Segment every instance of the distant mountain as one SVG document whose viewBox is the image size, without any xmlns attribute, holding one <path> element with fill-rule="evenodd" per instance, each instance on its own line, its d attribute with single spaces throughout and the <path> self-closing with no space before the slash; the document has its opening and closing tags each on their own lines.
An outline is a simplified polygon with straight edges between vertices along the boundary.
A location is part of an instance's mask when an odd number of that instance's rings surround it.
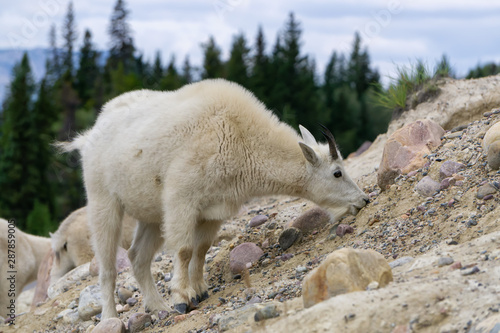
<svg viewBox="0 0 500 333">
<path fill-rule="evenodd" d="M 35 80 L 38 81 L 45 75 L 45 63 L 50 51 L 46 48 L 35 48 L 29 50 L 7 49 L 0 49 L 0 102 L 4 100 L 6 92 L 12 78 L 12 70 L 15 64 L 21 60 L 25 51 L 27 51 L 31 67 Z"/>
</svg>

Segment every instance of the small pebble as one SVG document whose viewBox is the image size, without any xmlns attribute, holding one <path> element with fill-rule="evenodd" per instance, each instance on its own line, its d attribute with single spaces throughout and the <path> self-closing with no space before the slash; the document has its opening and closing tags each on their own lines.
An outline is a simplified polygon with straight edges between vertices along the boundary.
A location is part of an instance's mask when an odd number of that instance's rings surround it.
<svg viewBox="0 0 500 333">
<path fill-rule="evenodd" d="M 480 271 L 478 267 L 476 266 L 473 267 L 468 269 L 463 270 L 461 273 L 463 276 L 471 275 L 476 273 Z"/>
<path fill-rule="evenodd" d="M 255 227 L 259 226 L 263 224 L 267 221 L 268 221 L 268 217 L 265 215 L 256 215 L 250 220 L 249 225 L 251 227 Z"/>
<path fill-rule="evenodd" d="M 130 299 L 129 297 L 126 301 L 127 304 L 131 307 L 133 307 L 138 302 L 136 298 L 132 297 Z"/>
<path fill-rule="evenodd" d="M 450 257 L 440 257 L 437 263 L 439 268 L 440 267 L 450 265 L 455 261 Z"/>
</svg>

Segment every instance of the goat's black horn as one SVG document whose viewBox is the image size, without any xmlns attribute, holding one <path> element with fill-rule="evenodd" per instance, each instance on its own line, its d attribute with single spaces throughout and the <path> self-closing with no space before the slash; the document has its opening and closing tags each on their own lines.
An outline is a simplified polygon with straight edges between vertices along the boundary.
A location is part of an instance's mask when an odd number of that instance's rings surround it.
<svg viewBox="0 0 500 333">
<path fill-rule="evenodd" d="M 319 124 L 322 128 L 323 129 L 322 133 L 326 139 L 328 143 L 330 150 L 330 155 L 332 156 L 333 160 L 337 160 L 339 157 L 338 155 L 336 143 L 333 135 L 327 127 L 321 124 Z"/>
</svg>

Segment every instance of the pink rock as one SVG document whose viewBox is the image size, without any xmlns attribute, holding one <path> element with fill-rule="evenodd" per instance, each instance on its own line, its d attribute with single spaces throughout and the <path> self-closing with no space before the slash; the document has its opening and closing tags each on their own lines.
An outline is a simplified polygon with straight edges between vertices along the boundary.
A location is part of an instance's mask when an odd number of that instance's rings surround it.
<svg viewBox="0 0 500 333">
<path fill-rule="evenodd" d="M 265 223 L 268 219 L 268 217 L 264 215 L 258 215 L 256 216 L 255 216 L 250 220 L 249 225 L 251 227 L 256 227 L 261 225 Z"/>
<path fill-rule="evenodd" d="M 92 331 L 92 332 L 97 333 L 125 333 L 126 329 L 124 324 L 120 319 L 116 318 L 110 318 L 100 322 Z"/>
<path fill-rule="evenodd" d="M 253 243 L 243 243 L 237 246 L 230 252 L 229 259 L 229 263 L 232 274 L 237 274 L 241 273 L 248 263 L 252 264 L 256 262 L 264 253 L 260 247 Z"/>
<path fill-rule="evenodd" d="M 330 221 L 330 215 L 324 210 L 318 207 L 316 207 L 307 211 L 294 220 L 289 226 L 296 228 L 300 230 L 305 234 L 309 233 L 315 230 L 320 229 Z"/>
<path fill-rule="evenodd" d="M 452 176 L 460 171 L 465 169 L 465 165 L 461 163 L 452 161 L 446 161 L 441 165 L 439 173 L 440 182 L 446 178 L 452 177 Z"/>
<path fill-rule="evenodd" d="M 445 132 L 438 124 L 430 120 L 426 119 L 416 121 L 405 126 L 393 133 L 384 146 L 384 151 L 377 175 L 379 187 L 384 191 L 387 185 L 393 184 L 395 178 L 400 174 L 405 174 L 423 167 L 427 161 L 423 156 L 430 153 L 430 151 L 440 145 L 441 139 Z"/>
<path fill-rule="evenodd" d="M 347 233 L 353 233 L 354 229 L 352 226 L 345 224 L 339 224 L 336 230 L 336 234 L 341 237 L 342 237 Z"/>
</svg>

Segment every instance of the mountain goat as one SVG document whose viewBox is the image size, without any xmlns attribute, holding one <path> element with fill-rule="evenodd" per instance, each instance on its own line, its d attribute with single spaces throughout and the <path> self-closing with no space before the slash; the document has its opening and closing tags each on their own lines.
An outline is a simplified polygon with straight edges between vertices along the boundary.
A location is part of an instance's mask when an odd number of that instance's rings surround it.
<svg viewBox="0 0 500 333">
<path fill-rule="evenodd" d="M 61 277 L 74 268 L 83 264 L 91 261 L 94 256 L 91 245 L 89 228 L 87 221 L 87 208 L 83 207 L 71 213 L 60 225 L 58 229 L 55 233 L 51 234 L 52 249 L 55 255 L 55 259 L 50 273 L 51 277 L 51 284 L 55 283 Z M 125 214 L 123 218 L 123 239 L 119 245 L 126 249 L 130 247 L 136 222 L 129 216 Z"/>
<path fill-rule="evenodd" d="M 14 318 L 16 308 L 15 301 L 25 286 L 31 282 L 36 280 L 39 266 L 45 255 L 50 249 L 50 239 L 45 237 L 36 236 L 25 233 L 15 227 L 15 222 L 5 220 L 0 217 L 0 313 L 0 317 L 10 318 Z"/>
<path fill-rule="evenodd" d="M 168 249 L 174 250 L 174 271 L 171 287 L 174 309 L 181 313 L 208 297 L 208 289 L 203 277 L 205 255 L 222 222 L 236 213 L 241 205 L 251 197 L 276 194 L 304 197 L 323 207 L 336 217 L 349 213 L 356 214 L 368 201 L 367 197 L 345 172 L 342 160 L 332 135 L 325 129 L 328 144 L 318 144 L 310 132 L 301 127 L 302 138 L 289 126 L 283 123 L 248 91 L 236 84 L 221 80 L 208 80 L 188 85 L 176 91 L 162 92 L 143 90 L 126 93 L 105 104 L 93 128 L 68 143 L 58 143 L 63 151 L 80 150 L 85 184 L 88 200 L 88 211 L 93 243 L 100 267 L 100 280 L 103 296 L 103 318 L 116 317 L 114 294 L 116 272 L 114 264 L 124 211 L 139 221 L 129 255 L 135 277 L 143 294 L 146 308 L 153 311 L 166 309 L 167 305 L 156 289 L 151 273 L 151 260 L 164 240 Z"/>
</svg>

